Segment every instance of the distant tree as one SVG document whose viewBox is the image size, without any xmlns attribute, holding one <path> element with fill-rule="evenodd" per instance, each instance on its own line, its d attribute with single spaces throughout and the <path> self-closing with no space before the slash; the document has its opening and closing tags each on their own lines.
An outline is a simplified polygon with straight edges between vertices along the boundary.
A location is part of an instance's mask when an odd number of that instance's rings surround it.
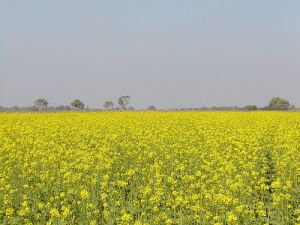
<svg viewBox="0 0 300 225">
<path fill-rule="evenodd" d="M 21 111 L 28 111 L 26 112 L 37 111 L 38 110 L 37 107 L 33 106 L 29 106 L 27 107 L 23 107 L 18 110 Z M 15 106 L 15 107 L 19 108 L 16 106 Z"/>
<path fill-rule="evenodd" d="M 68 105 L 66 105 L 64 110 L 69 111 L 73 110 L 72 109 L 72 107 Z"/>
<path fill-rule="evenodd" d="M 55 111 L 56 110 L 54 106 L 48 106 L 47 109 L 47 111 Z"/>
<path fill-rule="evenodd" d="M 42 111 L 46 109 L 48 105 L 48 101 L 44 98 L 39 98 L 41 99 L 37 99 L 34 103 L 34 106 L 37 107 L 39 111 Z"/>
<path fill-rule="evenodd" d="M 57 110 L 66 111 L 71 111 L 72 110 L 72 106 L 68 105 L 63 106 L 63 105 L 60 106 L 59 107 L 58 105 Z"/>
<path fill-rule="evenodd" d="M 130 97 L 128 96 L 121 96 L 118 100 L 118 104 L 119 104 L 122 110 L 126 110 L 128 105 L 130 101 Z"/>
<path fill-rule="evenodd" d="M 77 99 L 75 99 L 75 100 L 71 102 L 71 106 L 76 109 L 84 109 L 84 104 L 81 100 Z"/>
<path fill-rule="evenodd" d="M 157 108 L 153 105 L 150 105 L 148 108 L 148 110 L 155 111 L 156 109 Z"/>
<path fill-rule="evenodd" d="M 257 111 L 258 109 L 259 108 L 255 105 L 247 105 L 245 106 L 241 109 L 248 111 Z"/>
<path fill-rule="evenodd" d="M 21 111 L 19 107 L 17 106 L 13 106 L 12 109 L 12 111 L 18 112 L 16 111 Z"/>
<path fill-rule="evenodd" d="M 107 110 L 112 110 L 114 107 L 114 103 L 111 101 L 106 101 L 103 106 L 105 106 L 103 107 Z"/>
<path fill-rule="evenodd" d="M 60 111 L 64 111 L 65 110 L 65 106 L 61 105 L 58 106 L 57 107 L 56 105 L 55 110 Z"/>
<path fill-rule="evenodd" d="M 131 106 L 131 107 L 128 108 L 128 110 L 133 111 L 135 110 L 135 108 Z"/>
<path fill-rule="evenodd" d="M 271 110 L 288 110 L 290 105 L 289 101 L 285 99 L 278 97 L 273 97 L 269 103 L 268 108 Z"/>
</svg>

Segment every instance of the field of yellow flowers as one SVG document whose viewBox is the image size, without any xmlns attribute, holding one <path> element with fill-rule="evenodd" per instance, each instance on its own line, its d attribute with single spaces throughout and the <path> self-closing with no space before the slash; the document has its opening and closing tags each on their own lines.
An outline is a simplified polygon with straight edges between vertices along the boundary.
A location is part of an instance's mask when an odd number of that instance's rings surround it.
<svg viewBox="0 0 300 225">
<path fill-rule="evenodd" d="M 32 113 L 0 114 L 0 224 L 163 224 L 283 224 L 300 224 L 300 113 L 261 112 L 103 112 L 101 113 Z"/>
</svg>

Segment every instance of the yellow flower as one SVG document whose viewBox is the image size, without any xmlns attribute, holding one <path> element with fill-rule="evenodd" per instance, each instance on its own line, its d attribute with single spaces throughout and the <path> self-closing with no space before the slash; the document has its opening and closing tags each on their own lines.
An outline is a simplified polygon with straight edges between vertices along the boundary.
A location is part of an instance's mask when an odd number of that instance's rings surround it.
<svg viewBox="0 0 300 225">
<path fill-rule="evenodd" d="M 30 211 L 31 210 L 27 207 L 24 208 L 19 211 L 18 210 L 18 215 L 22 216 L 26 216 Z"/>
<path fill-rule="evenodd" d="M 22 204 L 23 207 L 27 207 L 28 206 L 28 202 L 26 201 L 25 200 Z"/>
<path fill-rule="evenodd" d="M 97 223 L 97 221 L 95 220 L 93 220 L 89 222 L 89 225 L 96 225 Z"/>
<path fill-rule="evenodd" d="M 232 212 L 228 212 L 230 213 L 227 213 L 227 219 L 228 223 L 233 224 L 231 223 L 236 223 L 237 219 L 238 219 L 236 215 Z"/>
<path fill-rule="evenodd" d="M 81 190 L 80 195 L 81 198 L 84 199 L 88 199 L 90 196 L 88 191 L 86 190 Z"/>
<path fill-rule="evenodd" d="M 126 213 L 121 216 L 121 220 L 124 222 L 128 222 L 132 221 L 133 218 L 130 214 Z"/>
<path fill-rule="evenodd" d="M 55 208 L 52 208 L 50 211 L 50 216 L 54 218 L 58 218 L 60 215 L 59 211 Z"/>
<path fill-rule="evenodd" d="M 171 219 L 167 219 L 165 222 L 165 224 L 170 225 L 172 225 L 173 224 L 173 220 Z"/>
<path fill-rule="evenodd" d="M 44 208 L 44 203 L 38 203 L 38 209 L 40 209 L 40 210 Z"/>
<path fill-rule="evenodd" d="M 271 183 L 271 188 L 278 189 L 281 187 L 281 182 L 278 180 Z"/>
<path fill-rule="evenodd" d="M 62 216 L 66 218 L 67 217 L 71 214 L 71 212 L 69 208 L 70 207 L 62 206 L 62 208 L 61 206 Z"/>
<path fill-rule="evenodd" d="M 5 212 L 6 216 L 12 216 L 14 213 L 14 209 L 12 208 L 8 208 L 8 210 L 7 208 Z"/>
<path fill-rule="evenodd" d="M 210 212 L 206 212 L 204 217 L 206 218 L 204 219 L 210 219 L 212 217 L 212 213 Z"/>
<path fill-rule="evenodd" d="M 61 192 L 60 195 L 61 198 L 64 198 L 65 196 L 65 192 Z"/>
</svg>

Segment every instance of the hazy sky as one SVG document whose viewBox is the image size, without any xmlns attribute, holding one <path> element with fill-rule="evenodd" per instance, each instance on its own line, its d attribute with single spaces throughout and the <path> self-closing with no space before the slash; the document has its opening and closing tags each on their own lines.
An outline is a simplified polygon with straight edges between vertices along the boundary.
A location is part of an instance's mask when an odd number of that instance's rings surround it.
<svg viewBox="0 0 300 225">
<path fill-rule="evenodd" d="M 206 0 L 111 0 L 107 1 L 95 0 L 25 0 L 0 0 L 0 105 L 8 106 L 17 105 L 32 105 L 34 100 L 39 97 L 46 97 L 51 105 L 69 104 L 74 98 L 80 98 L 91 107 L 102 107 L 105 100 L 117 101 L 120 95 L 130 95 L 135 108 L 146 107 L 151 104 L 164 108 L 181 107 L 196 107 L 218 105 L 243 105 L 250 104 L 265 105 L 272 96 L 280 96 L 288 99 L 293 104 L 300 106 L 300 1 L 252 0 Z"/>
</svg>

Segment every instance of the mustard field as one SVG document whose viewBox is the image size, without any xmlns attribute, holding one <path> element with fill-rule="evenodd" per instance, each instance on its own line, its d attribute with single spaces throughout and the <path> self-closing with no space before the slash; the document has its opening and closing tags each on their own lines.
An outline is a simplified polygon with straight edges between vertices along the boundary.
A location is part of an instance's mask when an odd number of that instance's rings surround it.
<svg viewBox="0 0 300 225">
<path fill-rule="evenodd" d="M 0 224 L 133 224 L 137 225 L 148 224 L 274 224 L 279 225 L 300 224 L 300 113 L 284 112 L 104 112 L 100 113 L 32 113 L 0 114 Z"/>
</svg>

